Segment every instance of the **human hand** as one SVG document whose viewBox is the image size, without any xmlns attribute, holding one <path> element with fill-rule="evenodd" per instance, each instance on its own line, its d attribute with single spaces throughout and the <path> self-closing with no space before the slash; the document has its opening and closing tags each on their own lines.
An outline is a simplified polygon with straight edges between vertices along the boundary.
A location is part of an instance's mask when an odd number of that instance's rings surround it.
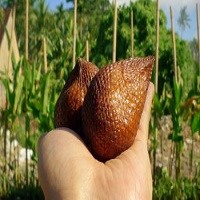
<svg viewBox="0 0 200 200">
<path fill-rule="evenodd" d="M 153 99 L 154 87 L 152 83 L 150 83 L 145 104 L 136 138 L 132 146 L 114 159 L 109 160 L 105 163 L 100 162 L 94 158 L 78 135 L 70 129 L 64 128 L 56 129 L 42 136 L 41 137 L 38 143 L 38 169 L 39 179 L 46 199 L 74 199 L 135 199 L 144 200 L 152 199 L 152 181 L 151 170 L 147 146 L 149 122 L 152 99 Z"/>
</svg>

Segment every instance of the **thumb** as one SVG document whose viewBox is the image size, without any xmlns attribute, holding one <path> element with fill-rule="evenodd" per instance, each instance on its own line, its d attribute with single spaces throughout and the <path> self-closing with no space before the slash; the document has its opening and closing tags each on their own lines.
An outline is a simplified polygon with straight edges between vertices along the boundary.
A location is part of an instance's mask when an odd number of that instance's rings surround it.
<svg viewBox="0 0 200 200">
<path fill-rule="evenodd" d="M 141 140 L 146 142 L 147 144 L 149 128 L 149 123 L 151 114 L 151 110 L 152 102 L 154 94 L 154 87 L 153 83 L 150 82 L 146 97 L 146 98 L 143 111 L 141 117 L 139 126 L 137 134 L 135 140 Z"/>
</svg>

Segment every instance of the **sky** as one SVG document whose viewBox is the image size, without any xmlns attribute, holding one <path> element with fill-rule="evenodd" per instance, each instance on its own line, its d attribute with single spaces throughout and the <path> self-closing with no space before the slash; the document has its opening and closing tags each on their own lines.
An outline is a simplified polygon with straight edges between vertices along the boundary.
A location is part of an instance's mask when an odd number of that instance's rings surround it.
<svg viewBox="0 0 200 200">
<path fill-rule="evenodd" d="M 171 6 L 174 13 L 174 23 L 175 31 L 184 39 L 188 40 L 192 40 L 193 38 L 197 38 L 197 30 L 196 11 L 196 5 L 198 2 L 199 6 L 199 11 L 200 9 L 200 0 L 160 0 L 160 7 L 165 13 L 167 17 L 167 27 L 170 28 L 171 28 L 170 19 L 170 11 L 169 7 Z M 180 10 L 180 9 L 185 6 L 187 7 L 186 11 L 189 16 L 190 20 L 189 22 L 190 26 L 191 27 L 186 27 L 185 31 L 181 33 L 181 30 L 179 26 L 178 25 L 178 21 Z M 62 2 L 65 8 L 72 7 L 73 7 L 73 4 L 71 3 L 66 3 L 66 0 L 46 0 L 46 2 L 48 6 L 51 10 L 53 10 L 59 5 L 60 5 Z M 118 5 L 129 4 L 130 2 L 130 0 L 117 0 Z M 110 0 L 111 3 L 114 0 Z"/>
</svg>

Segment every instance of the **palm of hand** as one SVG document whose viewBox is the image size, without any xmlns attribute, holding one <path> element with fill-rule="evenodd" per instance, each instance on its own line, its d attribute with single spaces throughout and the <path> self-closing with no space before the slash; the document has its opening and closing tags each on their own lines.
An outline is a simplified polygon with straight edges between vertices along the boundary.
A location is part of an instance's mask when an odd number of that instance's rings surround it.
<svg viewBox="0 0 200 200">
<path fill-rule="evenodd" d="M 45 195 L 46 199 L 152 199 L 152 183 L 150 163 L 147 148 L 148 126 L 151 103 L 153 96 L 153 85 L 151 84 L 149 88 L 147 97 L 138 132 L 134 144 L 127 150 L 121 154 L 116 159 L 108 160 L 105 164 L 95 160 L 82 141 L 74 132 L 68 129 L 60 129 L 54 130 L 40 138 L 38 151 L 39 155 L 38 169 L 40 182 Z"/>
</svg>

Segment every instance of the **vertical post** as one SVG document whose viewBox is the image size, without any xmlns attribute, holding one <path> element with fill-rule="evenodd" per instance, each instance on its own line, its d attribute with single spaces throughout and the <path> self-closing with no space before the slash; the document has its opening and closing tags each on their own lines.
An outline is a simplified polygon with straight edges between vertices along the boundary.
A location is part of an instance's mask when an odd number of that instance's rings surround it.
<svg viewBox="0 0 200 200">
<path fill-rule="evenodd" d="M 197 2 L 196 6 L 197 20 L 197 32 L 198 46 L 198 60 L 199 74 L 200 76 L 200 19 L 199 6 Z"/>
<path fill-rule="evenodd" d="M 161 1 L 157 0 L 156 17 L 156 62 L 155 79 L 155 92 L 158 93 L 158 74 L 159 56 L 159 24 L 160 6 L 160 2 Z M 158 128 L 157 129 L 158 119 L 158 115 L 155 111 L 154 116 L 154 127 L 153 132 L 154 134 L 153 141 L 154 139 L 153 144 L 153 175 L 155 178 L 156 170 L 156 164 L 157 160 L 156 156 L 157 144 Z M 154 185 L 156 184 L 156 180 L 154 177 L 153 181 L 154 179 Z M 162 147 L 161 145 L 161 149 L 162 151 Z"/>
<path fill-rule="evenodd" d="M 89 47 L 88 40 L 86 40 L 86 60 L 89 61 Z"/>
<path fill-rule="evenodd" d="M 176 86 L 178 82 L 178 78 L 177 74 L 178 70 L 177 69 L 176 52 L 176 42 L 174 26 L 174 16 L 173 11 L 170 5 L 171 24 L 172 34 L 173 47 L 174 57 L 174 70 L 175 82 Z M 181 169 L 180 171 L 181 162 L 180 151 L 181 153 L 180 147 L 180 143 L 176 141 L 171 140 L 174 142 L 173 152 L 174 150 L 176 160 L 175 161 L 176 178 L 180 177 L 180 175 Z M 176 118 L 175 120 L 177 120 L 177 115 L 174 115 L 175 119 Z M 171 165 L 172 167 L 173 160 L 172 158 Z M 180 123 L 180 122 L 176 125 L 179 126 L 178 124 Z M 176 98 L 175 95 L 174 98 Z M 170 173 L 171 175 L 171 172 Z"/>
<path fill-rule="evenodd" d="M 117 61 L 116 60 L 116 46 L 117 32 L 117 0 L 115 0 L 115 6 L 114 19 L 114 23 L 113 38 L 113 62 Z"/>
<path fill-rule="evenodd" d="M 29 19 L 28 21 L 29 15 L 29 0 L 26 0 L 26 32 L 25 45 L 26 49 L 25 47 L 25 54 L 27 61 L 28 59 L 28 30 L 29 22 L 28 24 Z"/>
<path fill-rule="evenodd" d="M 43 49 L 44 63 L 44 73 L 48 72 L 47 71 L 47 60 L 46 47 L 46 39 L 47 38 L 43 37 Z"/>
<path fill-rule="evenodd" d="M 158 70 L 159 62 L 159 25 L 160 11 L 159 13 L 160 7 L 160 0 L 157 0 L 157 7 L 156 22 L 156 66 L 155 81 L 155 92 L 158 93 L 158 72 L 159 68 Z"/>
<path fill-rule="evenodd" d="M 134 55 L 134 25 L 133 16 L 133 12 L 131 9 L 131 56 L 133 59 Z"/>
<path fill-rule="evenodd" d="M 73 34 L 73 67 L 72 65 L 73 69 L 75 65 L 76 53 L 76 26 L 77 12 L 77 0 L 74 0 L 74 25 L 73 29 L 74 27 L 73 31 L 74 29 Z"/>
<path fill-rule="evenodd" d="M 25 89 L 25 113 L 26 111 L 25 118 L 25 137 L 26 145 L 25 143 L 26 150 L 25 154 L 26 160 L 26 167 L 25 171 L 26 181 L 26 196 L 28 195 L 28 191 L 29 177 L 28 156 L 28 141 L 29 135 L 28 126 L 28 122 L 27 105 L 27 89 Z M 28 33 L 29 19 L 28 20 L 29 16 L 29 0 L 26 0 L 26 26 L 25 30 L 26 28 L 25 44 L 25 56 L 28 61 L 29 54 L 28 56 L 28 35 L 29 35 Z"/>
<path fill-rule="evenodd" d="M 173 11 L 170 5 L 170 10 L 171 22 L 172 36 L 173 46 L 174 60 L 174 70 L 175 80 L 177 84 L 177 68 L 176 53 L 176 41 L 175 37 L 174 22 L 174 16 Z"/>
</svg>

